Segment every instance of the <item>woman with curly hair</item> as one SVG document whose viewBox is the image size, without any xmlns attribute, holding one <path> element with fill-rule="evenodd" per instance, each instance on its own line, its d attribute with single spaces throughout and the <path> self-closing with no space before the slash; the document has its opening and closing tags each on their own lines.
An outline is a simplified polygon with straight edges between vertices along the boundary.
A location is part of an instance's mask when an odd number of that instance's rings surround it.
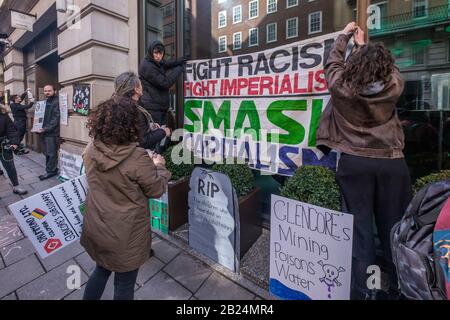
<svg viewBox="0 0 450 320">
<path fill-rule="evenodd" d="M 171 175 L 166 169 L 164 159 L 160 156 L 151 157 L 147 151 L 138 146 L 139 134 L 139 112 L 132 100 L 121 97 L 115 97 L 101 104 L 90 113 L 87 125 L 90 136 L 93 140 L 88 146 L 83 155 L 89 189 L 87 196 L 81 243 L 97 265 L 87 284 L 83 300 L 100 300 L 111 273 L 115 271 L 114 288 L 114 300 L 132 300 L 134 296 L 134 289 L 139 269 L 149 258 L 151 246 L 151 236 L 149 198 L 158 198 L 164 193 Z"/>
<path fill-rule="evenodd" d="M 395 66 L 393 57 L 383 44 L 365 43 L 363 30 L 352 21 L 344 30 L 335 43 L 325 67 L 326 78 L 331 96 L 331 101 L 323 114 L 317 134 L 317 146 L 326 152 L 332 149 L 342 152 L 337 173 L 337 179 L 342 191 L 344 211 L 354 215 L 353 282 L 353 299 L 373 298 L 382 292 L 367 289 L 368 267 L 376 264 L 376 250 L 373 223 L 374 216 L 383 254 L 385 268 L 390 280 L 389 296 L 396 297 L 398 285 L 396 271 L 392 261 L 390 234 L 392 228 L 402 217 L 411 199 L 411 185 L 409 171 L 404 158 L 404 135 L 396 110 L 396 104 L 404 89 L 404 80 Z M 346 47 L 354 34 L 356 49 L 346 62 L 345 60 Z"/>
</svg>

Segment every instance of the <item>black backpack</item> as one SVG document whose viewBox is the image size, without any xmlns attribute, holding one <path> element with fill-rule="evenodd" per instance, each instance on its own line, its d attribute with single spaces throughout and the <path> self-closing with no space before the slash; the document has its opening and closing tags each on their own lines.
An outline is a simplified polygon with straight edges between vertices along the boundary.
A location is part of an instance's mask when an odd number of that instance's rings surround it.
<svg viewBox="0 0 450 320">
<path fill-rule="evenodd" d="M 447 200 L 450 196 L 450 180 L 447 180 L 429 185 L 425 187 L 415 196 L 407 210 L 405 215 L 401 221 L 394 226 L 391 237 L 393 261 L 397 269 L 400 292 L 408 299 L 419 300 L 447 300 L 445 285 L 445 278 L 442 269 L 434 259 L 434 252 L 433 235 L 436 222 Z"/>
</svg>

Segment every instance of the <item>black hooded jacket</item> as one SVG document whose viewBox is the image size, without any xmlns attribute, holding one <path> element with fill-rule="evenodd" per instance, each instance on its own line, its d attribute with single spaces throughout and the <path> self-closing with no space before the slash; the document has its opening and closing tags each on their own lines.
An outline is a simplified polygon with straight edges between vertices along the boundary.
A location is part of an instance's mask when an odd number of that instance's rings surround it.
<svg viewBox="0 0 450 320">
<path fill-rule="evenodd" d="M 167 61 L 163 59 L 161 63 L 157 63 L 149 54 L 141 63 L 139 67 L 139 75 L 143 88 L 143 95 L 141 99 L 141 104 L 148 112 L 167 112 L 170 104 L 170 99 L 169 90 L 176 82 L 178 78 L 183 72 L 183 65 L 184 59 L 172 61 Z M 151 44 L 148 52 L 152 53 L 154 48 L 159 45 L 164 46 L 160 41 L 156 41 Z"/>
<path fill-rule="evenodd" d="M 27 117 L 27 115 L 26 110 L 30 109 L 33 107 L 34 103 L 25 104 L 11 103 L 10 105 L 11 109 L 14 119 L 15 122 L 22 121 L 26 121 Z M 22 94 L 21 98 L 22 102 L 26 97 L 26 93 Z"/>
<path fill-rule="evenodd" d="M 8 115 L 3 113 L 0 113 L 0 140 L 4 140 L 1 138 L 6 138 L 11 141 L 9 142 L 14 145 L 18 145 L 20 142 L 18 133 L 12 121 Z"/>
</svg>

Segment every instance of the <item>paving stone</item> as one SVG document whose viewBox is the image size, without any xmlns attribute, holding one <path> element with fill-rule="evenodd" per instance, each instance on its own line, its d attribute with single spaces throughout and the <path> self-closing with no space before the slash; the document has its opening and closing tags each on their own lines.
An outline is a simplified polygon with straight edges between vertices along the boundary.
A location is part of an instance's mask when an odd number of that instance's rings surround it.
<svg viewBox="0 0 450 320">
<path fill-rule="evenodd" d="M 5 208 L 7 207 L 0 207 L 0 219 L 4 217 L 10 216 L 9 215 L 9 211 Z"/>
<path fill-rule="evenodd" d="M 139 270 L 139 274 L 138 275 L 137 282 L 141 287 L 164 267 L 164 263 L 155 257 L 151 257 Z"/>
<path fill-rule="evenodd" d="M 20 196 L 12 193 L 12 190 L 9 195 L 5 197 L 2 197 L 0 194 L 1 199 L 0 200 L 0 206 L 5 207 L 10 206 L 10 205 L 20 201 L 24 199 Z"/>
<path fill-rule="evenodd" d="M 152 279 L 136 292 L 135 296 L 135 300 L 188 300 L 192 295 L 192 293 L 178 283 L 172 278 L 164 272 L 160 272 L 156 275 Z"/>
<path fill-rule="evenodd" d="M 17 290 L 17 293 L 19 300 L 59 300 L 71 293 L 74 289 L 68 289 L 67 285 L 67 281 L 70 275 L 66 272 L 68 267 L 76 264 L 75 260 L 71 260 L 38 278 L 21 288 Z M 85 284 L 88 279 L 87 275 L 81 269 L 81 285 Z"/>
<path fill-rule="evenodd" d="M 32 255 L 4 269 L 0 270 L 0 298 L 5 296 L 11 293 L 21 287 L 32 281 L 40 276 L 45 272 L 42 267 L 35 255 Z"/>
<path fill-rule="evenodd" d="M 1 299 L 0 300 L 5 301 L 14 301 L 18 300 L 16 295 L 14 292 L 9 295 Z"/>
<path fill-rule="evenodd" d="M 162 261 L 166 263 L 170 262 L 174 258 L 180 253 L 180 249 L 176 248 L 160 238 L 156 238 L 152 240 L 152 248 L 154 251 L 155 256 Z"/>
<path fill-rule="evenodd" d="M 164 271 L 174 278 L 174 279 L 193 292 L 197 291 L 203 283 L 212 273 L 211 269 L 201 262 L 191 257 L 186 254 L 180 254 L 171 262 L 164 269 Z"/>
<path fill-rule="evenodd" d="M 237 284 L 217 273 L 213 273 L 209 279 L 205 282 L 195 295 L 197 297 L 201 300 L 253 300 L 255 296 L 254 294 L 248 291 Z"/>
<path fill-rule="evenodd" d="M 16 220 L 13 216 L 9 215 L 4 217 L 0 218 L 0 248 L 3 248 L 23 239 L 24 236 L 20 229 Z"/>
<path fill-rule="evenodd" d="M 1 247 L 0 252 L 7 266 L 9 266 L 35 253 L 35 249 L 29 240 L 26 238 L 6 247 Z"/>
<path fill-rule="evenodd" d="M 44 259 L 43 260 L 40 256 L 39 259 L 42 263 L 47 272 L 71 259 L 79 255 L 85 251 L 83 247 L 78 242 L 73 243 L 67 247 L 64 248 L 60 251 Z"/>
<path fill-rule="evenodd" d="M 0 270 L 6 267 L 5 266 L 5 265 L 1 257 L 0 258 Z"/>
<path fill-rule="evenodd" d="M 75 258 L 76 261 L 87 275 L 91 275 L 94 270 L 96 266 L 96 263 L 92 260 L 87 252 L 85 252 L 80 255 L 76 257 Z"/>
<path fill-rule="evenodd" d="M 83 297 L 86 286 L 86 284 L 85 284 L 79 289 L 81 290 L 76 290 L 72 292 L 72 293 L 67 296 L 63 298 L 64 300 L 77 301 L 81 301 Z"/>
</svg>

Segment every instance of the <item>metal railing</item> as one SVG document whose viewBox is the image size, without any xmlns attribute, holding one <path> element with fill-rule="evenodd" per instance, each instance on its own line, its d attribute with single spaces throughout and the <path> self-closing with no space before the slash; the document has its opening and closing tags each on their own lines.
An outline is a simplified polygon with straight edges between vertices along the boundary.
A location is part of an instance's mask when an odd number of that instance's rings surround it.
<svg viewBox="0 0 450 320">
<path fill-rule="evenodd" d="M 412 28 L 423 27 L 427 27 L 437 23 L 441 23 L 446 21 L 450 21 L 450 4 L 446 5 L 428 8 L 426 11 L 413 11 L 406 13 L 386 17 L 381 19 L 381 29 L 373 29 L 369 31 L 369 35 L 380 35 L 397 31 L 406 30 Z"/>
</svg>

